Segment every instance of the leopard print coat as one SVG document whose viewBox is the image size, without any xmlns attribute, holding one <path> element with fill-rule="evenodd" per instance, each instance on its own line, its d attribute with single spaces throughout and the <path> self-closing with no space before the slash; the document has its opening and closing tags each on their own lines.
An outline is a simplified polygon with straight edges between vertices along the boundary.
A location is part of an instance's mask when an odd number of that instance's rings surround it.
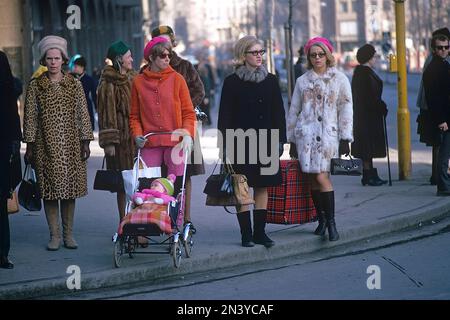
<svg viewBox="0 0 450 320">
<path fill-rule="evenodd" d="M 47 72 L 31 82 L 27 91 L 24 112 L 24 142 L 34 144 L 33 153 L 38 184 L 43 200 L 72 199 L 81 197 L 87 194 L 87 163 L 81 159 L 81 149 L 82 141 L 94 139 L 83 88 L 80 81 L 65 73 L 61 81 L 53 83 L 48 77 Z"/>
</svg>

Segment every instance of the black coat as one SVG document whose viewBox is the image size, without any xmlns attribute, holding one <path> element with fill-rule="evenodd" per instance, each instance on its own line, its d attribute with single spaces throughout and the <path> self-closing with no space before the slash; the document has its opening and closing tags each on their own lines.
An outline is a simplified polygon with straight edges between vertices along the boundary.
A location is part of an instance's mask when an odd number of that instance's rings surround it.
<svg viewBox="0 0 450 320">
<path fill-rule="evenodd" d="M 352 80 L 353 110 L 353 127 L 354 141 L 352 144 L 351 152 L 353 156 L 364 159 L 381 158 L 386 157 L 386 149 L 384 127 L 384 117 L 387 112 L 387 108 L 385 103 L 382 99 L 383 84 L 381 79 L 377 75 L 371 68 L 367 66 L 360 65 L 355 68 Z"/>
<path fill-rule="evenodd" d="M 12 147 L 12 141 L 21 141 L 21 135 L 20 122 L 17 105 L 17 98 L 13 78 L 8 60 L 4 52 L 0 51 L 0 197 L 8 196 L 11 186 L 11 179 L 10 175 L 11 171 L 9 160 L 11 155 Z"/>
<path fill-rule="evenodd" d="M 219 146 L 222 155 L 225 147 L 227 157 L 232 161 L 234 170 L 247 176 L 249 187 L 264 187 L 277 185 L 281 184 L 281 174 L 279 168 L 279 145 L 283 145 L 286 141 L 286 131 L 285 112 L 281 93 L 277 79 L 274 75 L 269 73 L 267 77 L 259 83 L 241 80 L 235 73 L 226 78 L 224 82 L 221 97 L 218 124 L 218 128 L 224 138 L 222 147 L 219 140 Z M 262 155 L 272 155 L 271 140 L 272 129 L 279 129 L 279 135 L 274 152 L 278 169 L 273 175 L 261 175 L 261 168 L 270 167 L 271 163 L 265 164 L 260 155 L 260 150 Z M 255 129 L 250 138 L 245 140 L 244 149 L 238 150 L 236 137 L 234 141 L 234 156 L 231 151 L 230 141 L 226 141 L 226 129 L 241 129 L 245 132 L 250 129 Z M 267 147 L 267 153 L 260 149 L 261 129 L 267 129 L 267 138 L 262 141 L 261 146 Z M 245 151 L 245 162 L 240 164 L 238 157 L 242 156 Z M 252 157 L 256 158 L 254 162 Z"/>
<path fill-rule="evenodd" d="M 423 82 L 426 100 L 431 117 L 432 127 L 437 128 L 439 124 L 446 122 L 450 126 L 450 76 L 449 72 L 450 66 L 445 60 L 435 55 L 432 60 L 424 72 L 423 77 Z"/>
</svg>

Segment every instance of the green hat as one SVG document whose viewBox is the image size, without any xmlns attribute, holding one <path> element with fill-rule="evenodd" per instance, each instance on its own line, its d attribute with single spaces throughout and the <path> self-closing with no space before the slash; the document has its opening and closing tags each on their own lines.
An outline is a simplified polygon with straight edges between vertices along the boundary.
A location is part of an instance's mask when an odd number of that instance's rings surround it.
<svg viewBox="0 0 450 320">
<path fill-rule="evenodd" d="M 159 183 L 163 186 L 166 191 L 168 195 L 173 195 L 174 191 L 174 184 L 176 177 L 176 176 L 172 174 L 168 174 L 170 175 L 166 178 L 159 178 L 154 181 L 155 182 Z"/>
<path fill-rule="evenodd" d="M 118 56 L 123 55 L 131 49 L 129 46 L 122 41 L 120 40 L 119 40 L 115 42 L 109 47 L 107 54 L 107 58 L 111 60 L 113 60 Z"/>
</svg>

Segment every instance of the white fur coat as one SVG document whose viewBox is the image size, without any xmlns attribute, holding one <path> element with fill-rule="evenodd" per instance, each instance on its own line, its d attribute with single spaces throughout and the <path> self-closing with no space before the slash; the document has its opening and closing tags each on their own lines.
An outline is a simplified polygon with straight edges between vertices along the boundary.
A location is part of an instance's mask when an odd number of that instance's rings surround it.
<svg viewBox="0 0 450 320">
<path fill-rule="evenodd" d="M 353 116 L 352 95 L 350 83 L 346 76 L 335 68 L 331 67 L 322 75 L 318 75 L 311 69 L 298 79 L 296 83 L 287 120 L 287 140 L 296 144 L 302 171 L 308 173 L 330 172 L 330 159 L 338 156 L 339 140 L 353 141 Z"/>
</svg>

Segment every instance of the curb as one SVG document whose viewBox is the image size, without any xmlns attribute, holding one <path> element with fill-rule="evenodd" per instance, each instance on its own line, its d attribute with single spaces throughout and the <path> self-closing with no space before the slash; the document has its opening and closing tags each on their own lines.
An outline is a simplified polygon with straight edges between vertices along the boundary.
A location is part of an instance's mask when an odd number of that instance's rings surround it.
<svg viewBox="0 0 450 320">
<path fill-rule="evenodd" d="M 415 210 L 402 217 L 380 219 L 380 221 L 371 225 L 340 229 L 340 240 L 336 242 L 330 242 L 323 237 L 311 236 L 312 226 L 302 225 L 292 226 L 275 232 L 279 238 L 275 247 L 269 249 L 259 246 L 251 249 L 239 247 L 234 250 L 221 254 L 220 245 L 216 246 L 216 253 L 202 256 L 196 259 L 183 259 L 180 269 L 173 268 L 172 263 L 164 263 L 158 262 L 153 266 L 134 266 L 89 273 L 82 275 L 82 291 L 107 288 L 122 285 L 127 285 L 144 281 L 158 280 L 183 276 L 187 274 L 203 272 L 214 269 L 225 268 L 290 257 L 345 245 L 370 238 L 412 227 L 431 220 L 439 220 L 446 217 L 450 217 L 450 203 L 436 205 L 429 205 L 426 210 Z M 53 295 L 66 294 L 70 297 L 71 291 L 67 289 L 65 276 L 49 279 L 19 282 L 5 285 L 0 288 L 0 299 L 25 299 L 42 298 Z M 328 256 L 333 253 L 328 251 Z"/>
</svg>

